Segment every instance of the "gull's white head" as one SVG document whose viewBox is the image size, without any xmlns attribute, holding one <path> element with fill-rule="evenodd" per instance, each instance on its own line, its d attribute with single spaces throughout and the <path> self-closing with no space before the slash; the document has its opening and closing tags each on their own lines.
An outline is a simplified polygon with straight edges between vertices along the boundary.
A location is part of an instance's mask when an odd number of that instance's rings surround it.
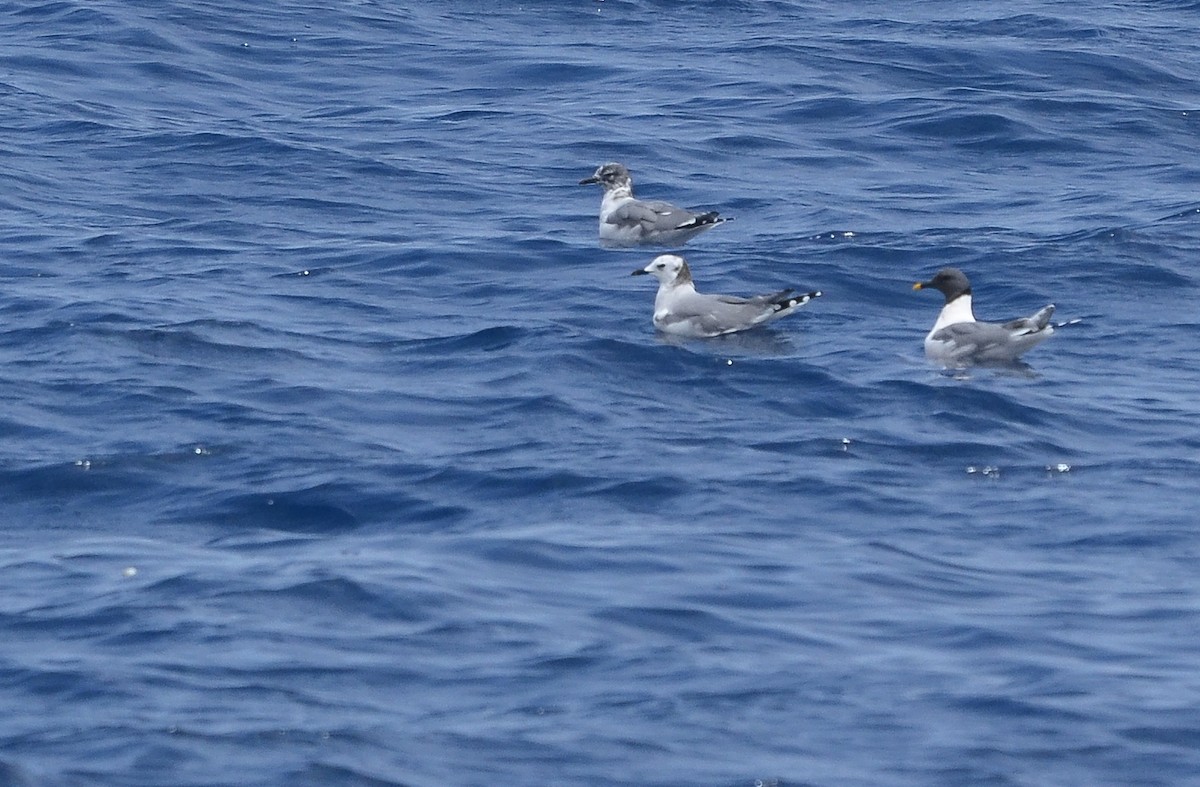
<svg viewBox="0 0 1200 787">
<path fill-rule="evenodd" d="M 684 258 L 677 255 L 665 254 L 657 257 L 644 268 L 633 271 L 632 275 L 654 275 L 663 286 L 679 286 L 691 283 L 692 279 L 688 266 Z"/>
</svg>

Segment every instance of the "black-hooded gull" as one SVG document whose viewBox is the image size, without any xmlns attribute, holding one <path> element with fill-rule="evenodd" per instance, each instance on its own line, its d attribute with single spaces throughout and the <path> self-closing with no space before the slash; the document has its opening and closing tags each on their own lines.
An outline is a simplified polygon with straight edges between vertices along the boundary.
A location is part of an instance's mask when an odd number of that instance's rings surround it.
<svg viewBox="0 0 1200 787">
<path fill-rule="evenodd" d="M 928 281 L 914 283 L 913 290 L 936 289 L 945 295 L 945 303 L 935 323 L 925 339 L 924 344 L 927 357 L 948 366 L 960 366 L 972 364 L 1003 364 L 1016 362 L 1021 355 L 1050 336 L 1055 330 L 1050 320 L 1055 308 L 1051 303 L 1030 316 L 1001 323 L 978 322 L 972 311 L 972 288 L 965 274 L 956 268 L 943 268 Z"/>
</svg>

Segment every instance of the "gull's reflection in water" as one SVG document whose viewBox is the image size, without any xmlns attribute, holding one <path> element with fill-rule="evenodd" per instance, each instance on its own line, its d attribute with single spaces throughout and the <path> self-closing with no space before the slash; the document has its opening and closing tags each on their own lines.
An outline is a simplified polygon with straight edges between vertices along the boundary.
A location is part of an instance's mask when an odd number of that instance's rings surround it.
<svg viewBox="0 0 1200 787">
<path fill-rule="evenodd" d="M 702 338 L 682 337 L 658 332 L 658 340 L 664 344 L 700 351 L 704 350 L 722 354 L 754 356 L 783 356 L 793 354 L 796 350 L 796 344 L 789 335 L 767 329 L 760 329 L 726 334 L 714 337 Z"/>
</svg>

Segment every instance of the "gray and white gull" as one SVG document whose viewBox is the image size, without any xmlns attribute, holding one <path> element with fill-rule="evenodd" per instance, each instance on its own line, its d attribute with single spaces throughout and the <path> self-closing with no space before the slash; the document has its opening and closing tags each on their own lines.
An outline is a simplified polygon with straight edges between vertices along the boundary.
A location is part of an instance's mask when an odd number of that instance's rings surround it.
<svg viewBox="0 0 1200 787">
<path fill-rule="evenodd" d="M 690 338 L 713 337 L 757 327 L 786 316 L 823 293 L 816 291 L 796 295 L 790 288 L 771 294 L 746 298 L 728 295 L 701 294 L 697 291 L 685 259 L 677 255 L 665 254 L 657 257 L 644 268 L 633 271 L 632 275 L 653 275 L 659 282 L 654 308 L 653 322 L 656 328 L 664 333 Z"/>
<path fill-rule="evenodd" d="M 599 217 L 599 237 L 602 246 L 609 248 L 628 248 L 640 246 L 682 246 L 695 236 L 726 221 L 716 210 L 697 214 L 664 201 L 643 201 L 633 197 L 632 182 L 628 169 L 620 163 L 606 163 L 598 168 L 593 175 L 580 181 L 580 185 L 599 184 L 604 190 Z"/>
<path fill-rule="evenodd" d="M 943 268 L 928 281 L 914 283 L 913 290 L 936 289 L 945 295 L 945 303 L 935 323 L 924 340 L 926 356 L 947 366 L 961 366 L 973 364 L 1003 364 L 1016 362 L 1021 355 L 1052 335 L 1055 327 L 1049 321 L 1056 307 L 1051 303 L 1030 316 L 1001 323 L 978 322 L 973 314 L 971 285 L 965 274 L 956 268 Z"/>
</svg>

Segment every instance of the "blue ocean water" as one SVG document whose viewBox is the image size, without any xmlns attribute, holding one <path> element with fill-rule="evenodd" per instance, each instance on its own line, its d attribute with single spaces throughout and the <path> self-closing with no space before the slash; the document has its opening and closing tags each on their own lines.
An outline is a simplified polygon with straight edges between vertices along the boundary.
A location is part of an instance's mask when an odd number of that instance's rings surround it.
<svg viewBox="0 0 1200 787">
<path fill-rule="evenodd" d="M 0 784 L 143 785 L 1200 785 L 1200 538 L 1195 510 L 1200 489 L 1200 192 L 1197 3 L 818 3 L 729 0 L 689 6 L 658 1 L 299 3 L 0 2 L 0 699 Z M 701 290 L 751 293 L 792 286 L 827 294 L 775 327 L 715 341 L 664 342 L 652 330 L 653 283 L 629 277 L 654 251 L 601 251 L 595 238 L 599 191 L 575 184 L 610 159 L 629 165 L 639 194 L 735 216 L 685 249 Z M 925 362 L 921 344 L 941 301 L 910 286 L 948 264 L 969 272 L 980 318 L 1010 318 L 1054 301 L 1060 319 L 1084 318 L 1028 355 L 1028 368 L 948 373 Z"/>
</svg>

